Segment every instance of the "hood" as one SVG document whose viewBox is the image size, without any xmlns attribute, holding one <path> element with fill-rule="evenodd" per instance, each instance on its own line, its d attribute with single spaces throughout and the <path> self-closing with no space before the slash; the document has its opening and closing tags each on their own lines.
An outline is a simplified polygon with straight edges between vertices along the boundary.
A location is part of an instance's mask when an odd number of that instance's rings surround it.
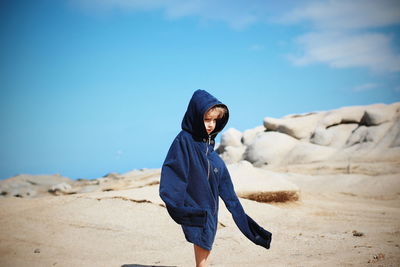
<svg viewBox="0 0 400 267">
<path fill-rule="evenodd" d="M 210 136 L 214 139 L 217 134 L 224 128 L 228 121 L 229 117 L 229 111 L 226 105 L 222 104 L 219 100 L 206 91 L 204 90 L 198 90 L 194 92 L 194 93 L 189 103 L 188 107 L 181 124 L 182 129 L 188 132 L 197 137 L 204 138 L 208 138 L 208 135 L 204 125 L 204 115 L 208 109 L 216 105 L 223 105 L 227 110 L 226 114 L 218 121 L 215 129 Z"/>
</svg>

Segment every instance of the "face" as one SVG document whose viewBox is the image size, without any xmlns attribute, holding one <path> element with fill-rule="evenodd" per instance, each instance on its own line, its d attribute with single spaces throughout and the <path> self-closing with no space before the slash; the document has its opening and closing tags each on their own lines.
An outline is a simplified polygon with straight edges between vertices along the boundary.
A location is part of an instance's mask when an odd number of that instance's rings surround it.
<svg viewBox="0 0 400 267">
<path fill-rule="evenodd" d="M 204 116 L 204 124 L 208 135 L 212 133 L 215 129 L 219 114 L 218 111 L 208 111 Z"/>
</svg>

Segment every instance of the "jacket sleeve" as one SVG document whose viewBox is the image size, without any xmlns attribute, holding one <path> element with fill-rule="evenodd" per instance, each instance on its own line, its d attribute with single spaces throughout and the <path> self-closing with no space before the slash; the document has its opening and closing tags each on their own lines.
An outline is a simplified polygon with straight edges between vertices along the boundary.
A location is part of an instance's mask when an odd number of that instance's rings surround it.
<svg viewBox="0 0 400 267">
<path fill-rule="evenodd" d="M 232 215 L 233 219 L 240 230 L 246 237 L 254 243 L 263 247 L 269 250 L 272 236 L 272 233 L 271 233 L 260 226 L 250 217 L 246 214 L 234 190 L 234 189 L 229 172 L 225 166 L 224 168 L 219 186 L 219 193 L 227 208 Z"/>
<path fill-rule="evenodd" d="M 186 193 L 189 169 L 189 160 L 188 149 L 185 141 L 177 137 L 172 144 L 162 167 L 160 180 L 159 195 L 166 205 L 169 214 L 176 223 L 184 225 L 201 227 L 205 226 L 207 213 L 206 210 L 198 208 L 185 206 L 184 203 Z"/>
</svg>

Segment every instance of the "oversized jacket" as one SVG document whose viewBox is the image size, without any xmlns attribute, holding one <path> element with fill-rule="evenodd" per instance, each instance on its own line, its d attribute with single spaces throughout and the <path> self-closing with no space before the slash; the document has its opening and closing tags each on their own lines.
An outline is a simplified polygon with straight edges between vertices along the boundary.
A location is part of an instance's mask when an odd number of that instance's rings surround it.
<svg viewBox="0 0 400 267">
<path fill-rule="evenodd" d="M 221 197 L 240 231 L 249 239 L 256 244 L 269 249 L 272 234 L 261 227 L 251 218 L 246 214 L 236 194 L 228 171 L 223 161 L 214 150 L 214 138 L 225 126 L 229 117 L 229 112 L 217 121 L 215 129 L 209 136 L 204 125 L 204 115 L 208 109 L 216 105 L 224 105 L 205 90 L 196 90 L 192 96 L 182 122 L 182 130 L 173 141 L 162 167 L 159 191 L 160 196 L 165 203 L 169 214 L 176 223 L 181 224 L 186 240 L 210 251 L 216 234 L 218 219 L 219 196 Z"/>
</svg>

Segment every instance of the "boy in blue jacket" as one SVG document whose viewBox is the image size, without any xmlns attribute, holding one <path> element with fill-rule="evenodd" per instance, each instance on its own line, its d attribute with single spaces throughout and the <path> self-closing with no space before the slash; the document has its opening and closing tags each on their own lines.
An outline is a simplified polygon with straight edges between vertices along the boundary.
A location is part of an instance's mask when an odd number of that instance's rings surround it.
<svg viewBox="0 0 400 267">
<path fill-rule="evenodd" d="M 176 223 L 181 224 L 186 240 L 194 244 L 196 266 L 207 266 L 207 262 L 217 230 L 218 218 L 219 197 L 221 197 L 240 231 L 249 239 L 256 244 L 269 249 L 272 234 L 264 229 L 246 214 L 235 192 L 227 167 L 219 156 L 214 150 L 215 137 L 225 126 L 229 118 L 228 108 L 205 90 L 198 90 L 193 93 L 181 125 L 182 130 L 173 141 L 162 167 L 159 192 L 162 199 L 165 203 L 169 214 Z"/>
</svg>

